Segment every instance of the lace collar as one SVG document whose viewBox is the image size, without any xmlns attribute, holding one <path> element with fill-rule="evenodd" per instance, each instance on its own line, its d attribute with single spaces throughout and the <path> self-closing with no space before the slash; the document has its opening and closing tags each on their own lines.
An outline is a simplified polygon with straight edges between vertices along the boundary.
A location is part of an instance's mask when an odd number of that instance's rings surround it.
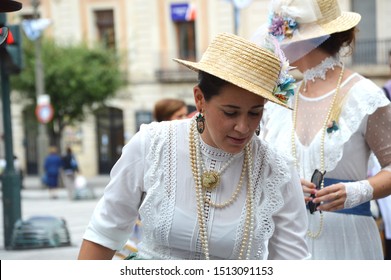
<svg viewBox="0 0 391 280">
<path fill-rule="evenodd" d="M 218 148 L 213 147 L 207 144 L 203 141 L 202 137 L 200 137 L 200 146 L 202 155 L 212 160 L 214 160 L 222 162 L 226 161 L 232 157 L 232 155 L 234 159 L 240 157 L 244 156 L 244 150 L 239 153 L 234 155 L 230 153 L 224 151 Z"/>
</svg>

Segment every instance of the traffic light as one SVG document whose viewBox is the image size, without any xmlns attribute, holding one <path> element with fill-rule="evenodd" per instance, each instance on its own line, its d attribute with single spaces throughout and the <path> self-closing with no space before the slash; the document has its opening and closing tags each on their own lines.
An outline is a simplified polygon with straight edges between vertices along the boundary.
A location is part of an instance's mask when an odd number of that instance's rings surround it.
<svg viewBox="0 0 391 280">
<path fill-rule="evenodd" d="M 4 44 L 6 43 L 8 36 L 9 31 L 7 27 L 1 27 L 0 30 L 0 47 Z"/>
<path fill-rule="evenodd" d="M 4 61 L 5 65 L 5 70 L 7 74 L 19 74 L 22 69 L 24 65 L 23 61 L 22 48 L 22 38 L 19 25 L 12 25 L 8 27 L 8 35 L 5 42 L 1 47 L 0 52 L 0 58 Z"/>
</svg>

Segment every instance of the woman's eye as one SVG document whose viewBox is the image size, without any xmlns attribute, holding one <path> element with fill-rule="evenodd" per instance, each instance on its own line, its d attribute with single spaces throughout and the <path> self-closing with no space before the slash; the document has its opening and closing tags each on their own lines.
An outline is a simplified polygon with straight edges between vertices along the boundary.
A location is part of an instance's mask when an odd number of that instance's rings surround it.
<svg viewBox="0 0 391 280">
<path fill-rule="evenodd" d="M 226 116 L 235 116 L 236 114 L 236 112 L 223 111 Z"/>
<path fill-rule="evenodd" d="M 261 115 L 263 111 L 258 111 L 256 112 L 250 112 L 248 113 L 252 116 L 260 116 Z"/>
</svg>

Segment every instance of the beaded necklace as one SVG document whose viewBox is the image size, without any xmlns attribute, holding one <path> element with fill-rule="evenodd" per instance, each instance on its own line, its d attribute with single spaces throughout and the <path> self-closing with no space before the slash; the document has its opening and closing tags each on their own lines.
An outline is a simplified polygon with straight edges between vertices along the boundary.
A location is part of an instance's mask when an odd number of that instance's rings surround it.
<svg viewBox="0 0 391 280">
<path fill-rule="evenodd" d="M 202 186 L 208 190 L 212 190 L 218 186 L 219 185 L 221 176 L 225 170 L 226 170 L 233 160 L 234 159 L 234 155 L 232 155 L 229 159 L 222 167 L 219 172 L 218 172 L 214 170 L 207 170 L 207 169 L 204 162 L 202 160 L 202 167 L 203 171 L 201 176 L 202 182 Z"/>
<path fill-rule="evenodd" d="M 251 246 L 253 238 L 254 220 L 253 190 L 251 181 L 252 167 L 252 158 L 250 146 L 250 143 L 246 145 L 243 165 L 240 179 L 237 187 L 230 199 L 228 201 L 221 204 L 214 203 L 205 197 L 206 188 L 203 188 L 201 172 L 202 168 L 202 161 L 200 149 L 200 137 L 196 129 L 196 124 L 194 120 L 191 125 L 189 141 L 189 146 L 191 165 L 192 171 L 196 186 L 197 215 L 199 226 L 201 245 L 206 259 L 209 260 L 209 251 L 207 227 L 207 221 L 205 213 L 205 204 L 218 209 L 222 209 L 234 203 L 235 202 L 242 187 L 245 174 L 247 169 L 247 179 L 246 208 L 247 208 L 244 227 L 243 237 L 240 248 L 239 255 L 239 259 L 243 259 L 245 254 L 246 259 L 250 259 Z"/>
<path fill-rule="evenodd" d="M 320 170 L 323 174 L 325 170 L 324 148 L 325 140 L 325 134 L 330 123 L 331 122 L 335 122 L 335 120 L 331 120 L 332 114 L 337 97 L 339 93 L 342 80 L 344 72 L 344 65 L 342 65 L 341 71 L 338 80 L 336 89 L 328 111 L 322 127 L 321 141 L 320 152 Z M 299 93 L 297 93 L 295 99 L 295 104 L 293 112 L 292 111 L 293 117 L 293 125 L 291 133 L 291 142 L 292 154 L 295 160 L 295 165 L 298 171 L 300 170 L 296 152 L 296 146 L 295 137 L 297 114 L 299 97 Z M 307 231 L 307 235 L 311 238 L 315 239 L 319 237 L 323 229 L 324 221 L 323 213 L 320 212 L 320 216 L 319 227 L 318 232 L 314 233 L 309 230 Z M 324 188 L 324 178 L 321 183 L 321 189 Z M 300 87 L 299 92 L 303 89 Z"/>
</svg>

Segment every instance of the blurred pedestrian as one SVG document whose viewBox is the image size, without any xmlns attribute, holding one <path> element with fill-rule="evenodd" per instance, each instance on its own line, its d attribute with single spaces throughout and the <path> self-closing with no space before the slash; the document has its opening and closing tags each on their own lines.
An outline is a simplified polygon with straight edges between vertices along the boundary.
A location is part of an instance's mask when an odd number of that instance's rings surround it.
<svg viewBox="0 0 391 280">
<path fill-rule="evenodd" d="M 79 170 L 78 163 L 70 147 L 68 147 L 67 146 L 65 155 L 62 158 L 62 170 L 63 177 L 62 175 L 64 185 L 67 190 L 69 199 L 73 199 L 75 194 L 75 187 L 76 173 L 80 171 Z"/>
<path fill-rule="evenodd" d="M 49 153 L 44 162 L 44 173 L 45 171 L 44 178 L 44 182 L 47 187 L 48 187 L 49 191 L 50 198 L 54 199 L 58 197 L 57 192 L 59 184 L 59 176 L 62 165 L 62 161 L 61 157 L 58 153 L 57 147 L 53 146 L 52 146 L 50 147 L 49 148 Z"/>
<path fill-rule="evenodd" d="M 265 31 L 279 39 L 280 45 L 291 64 L 303 74 L 303 80 L 298 84 L 295 96 L 289 103 L 293 111 L 282 110 L 270 102 L 266 103 L 261 132 L 262 138 L 293 157 L 300 176 L 306 204 L 309 225 L 306 237 L 313 259 L 383 259 L 382 247 L 378 228 L 370 210 L 370 200 L 386 196 L 391 193 L 391 144 L 389 140 L 391 128 L 391 102 L 385 98 L 381 88 L 370 80 L 345 66 L 341 57 L 354 47 L 356 28 L 362 16 L 358 13 L 341 11 L 337 0 L 321 0 L 299 1 L 276 0 L 271 2 L 270 16 Z M 381 171 L 367 179 L 368 161 L 371 151 L 375 154 L 381 164 Z"/>
<path fill-rule="evenodd" d="M 163 99 L 158 101 L 155 105 L 153 114 L 154 118 L 157 122 L 164 121 L 172 120 L 181 119 L 187 118 L 188 111 L 187 106 L 185 102 L 179 99 L 173 99 L 169 98 L 167 99 Z"/>
</svg>

